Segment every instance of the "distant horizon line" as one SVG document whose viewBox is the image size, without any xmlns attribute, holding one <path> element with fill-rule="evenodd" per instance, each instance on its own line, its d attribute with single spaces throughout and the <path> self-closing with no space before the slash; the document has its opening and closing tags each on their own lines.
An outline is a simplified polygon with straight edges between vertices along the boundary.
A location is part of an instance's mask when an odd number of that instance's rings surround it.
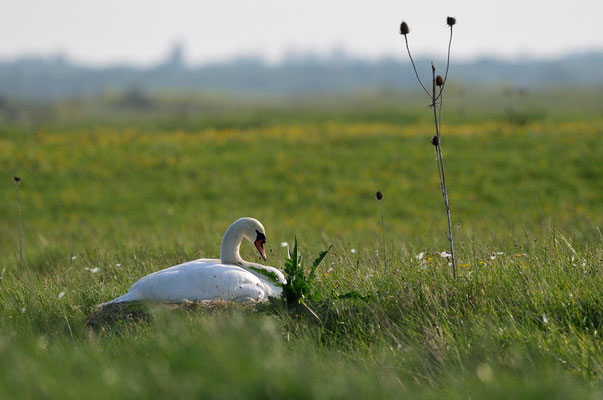
<svg viewBox="0 0 603 400">
<path fill-rule="evenodd" d="M 140 62 L 128 60 L 113 60 L 105 62 L 93 62 L 79 59 L 64 51 L 59 51 L 51 53 L 25 53 L 9 56 L 0 56 L 0 64 L 9 64 L 29 61 L 62 63 L 85 68 L 119 68 L 152 69 L 157 67 L 169 65 L 179 65 L 187 69 L 194 69 L 218 65 L 226 65 L 246 61 L 253 62 L 266 66 L 275 67 L 297 63 L 331 63 L 337 61 L 376 63 L 392 60 L 407 64 L 406 54 L 389 54 L 385 53 L 377 56 L 367 56 L 340 49 L 334 49 L 328 53 L 316 51 L 294 51 L 288 52 L 278 59 L 272 60 L 267 56 L 258 52 L 242 53 L 226 57 L 218 57 L 202 61 L 189 61 L 183 53 L 178 60 L 174 60 L 174 52 L 178 50 L 179 46 L 172 46 L 169 53 L 164 53 L 163 57 L 147 62 Z M 485 53 L 474 56 L 456 56 L 454 61 L 467 64 L 483 61 L 491 61 L 508 63 L 527 62 L 552 62 L 571 59 L 572 57 L 597 56 L 603 57 L 603 48 L 597 49 L 577 51 L 570 51 L 552 55 L 540 55 L 520 54 L 509 56 L 499 54 Z M 432 54 L 419 54 L 415 58 L 419 60 L 441 60 L 445 57 Z"/>
</svg>

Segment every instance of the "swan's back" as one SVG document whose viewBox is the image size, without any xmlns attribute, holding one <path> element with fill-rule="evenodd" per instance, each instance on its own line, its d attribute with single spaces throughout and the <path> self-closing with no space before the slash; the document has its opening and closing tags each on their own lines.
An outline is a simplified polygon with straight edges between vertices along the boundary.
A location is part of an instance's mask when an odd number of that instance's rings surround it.
<svg viewBox="0 0 603 400">
<path fill-rule="evenodd" d="M 217 259 L 200 259 L 161 270 L 144 277 L 132 285 L 128 293 L 110 302 L 149 301 L 172 303 L 178 303 L 186 300 L 195 301 L 207 300 L 262 301 L 267 300 L 268 296 L 278 296 L 280 291 L 246 270 L 236 265 L 225 264 Z"/>
</svg>

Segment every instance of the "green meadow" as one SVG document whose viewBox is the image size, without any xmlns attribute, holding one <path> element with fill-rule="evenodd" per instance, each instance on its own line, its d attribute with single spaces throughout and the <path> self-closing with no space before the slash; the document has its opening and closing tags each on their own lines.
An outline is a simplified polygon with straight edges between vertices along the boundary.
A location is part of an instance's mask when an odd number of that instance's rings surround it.
<svg viewBox="0 0 603 400">
<path fill-rule="evenodd" d="M 438 180 L 429 111 L 422 105 L 373 103 L 365 98 L 345 105 L 295 102 L 287 106 L 240 105 L 231 109 L 214 100 L 184 113 L 172 102 L 150 110 L 88 112 L 90 105 L 57 105 L 52 119 L 0 123 L 0 398 L 347 398 L 603 398 L 603 232 L 603 117 L 590 102 L 569 111 L 518 104 L 510 112 L 488 106 L 485 99 L 473 112 L 453 103 L 444 118 L 443 145 L 459 265 L 456 281 L 442 252 L 448 250 L 445 215 Z M 307 261 L 333 244 L 318 272 L 317 290 L 327 299 L 313 305 L 318 319 L 260 305 L 189 305 L 182 307 L 152 306 L 108 324 L 90 324 L 98 305 L 126 292 L 130 285 L 148 273 L 200 257 L 218 257 L 222 233 L 235 219 L 245 216 L 257 217 L 266 228 L 268 264 L 282 269 L 286 254 L 282 243 L 297 240 Z M 19 187 L 23 232 L 23 264 L 19 260 L 19 235 L 15 175 L 22 177 Z M 382 232 L 377 190 L 384 192 L 385 253 L 381 242 Z M 243 244 L 243 258 L 258 261 L 252 244 Z M 353 290 L 363 298 L 337 298 Z"/>
</svg>

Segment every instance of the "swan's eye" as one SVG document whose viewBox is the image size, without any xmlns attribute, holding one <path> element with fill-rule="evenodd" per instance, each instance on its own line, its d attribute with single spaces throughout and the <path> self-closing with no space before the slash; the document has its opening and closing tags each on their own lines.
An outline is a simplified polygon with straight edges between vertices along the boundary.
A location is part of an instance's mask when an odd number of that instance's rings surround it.
<svg viewBox="0 0 603 400">
<path fill-rule="evenodd" d="M 266 242 L 266 238 L 265 235 L 257 230 L 256 231 L 257 234 L 255 242 L 259 242 L 263 244 L 267 243 Z"/>
<path fill-rule="evenodd" d="M 257 235 L 256 238 L 255 243 L 254 243 L 259 253 L 264 260 L 266 260 L 267 259 L 264 247 L 265 241 L 266 243 L 266 238 L 264 234 L 263 233 L 256 230 Z"/>
</svg>

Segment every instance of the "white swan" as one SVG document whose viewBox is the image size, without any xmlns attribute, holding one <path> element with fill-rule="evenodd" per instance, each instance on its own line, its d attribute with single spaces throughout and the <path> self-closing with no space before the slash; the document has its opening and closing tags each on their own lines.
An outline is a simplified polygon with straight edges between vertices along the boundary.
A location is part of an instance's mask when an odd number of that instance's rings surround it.
<svg viewBox="0 0 603 400">
<path fill-rule="evenodd" d="M 241 302 L 252 301 L 267 301 L 269 297 L 279 297 L 283 289 L 276 286 L 254 268 L 274 273 L 281 283 L 287 283 L 281 271 L 275 268 L 245 261 L 240 257 L 239 250 L 243 238 L 253 242 L 262 258 L 267 259 L 264 248 L 266 238 L 264 228 L 260 222 L 253 218 L 241 218 L 233 223 L 225 232 L 221 244 L 220 255 L 221 259 L 200 259 L 178 265 L 155 272 L 142 278 L 132 285 L 126 294 L 101 305 L 116 303 L 138 301 L 150 301 L 170 303 L 179 303 L 189 301 L 214 300 L 225 300 Z"/>
</svg>

